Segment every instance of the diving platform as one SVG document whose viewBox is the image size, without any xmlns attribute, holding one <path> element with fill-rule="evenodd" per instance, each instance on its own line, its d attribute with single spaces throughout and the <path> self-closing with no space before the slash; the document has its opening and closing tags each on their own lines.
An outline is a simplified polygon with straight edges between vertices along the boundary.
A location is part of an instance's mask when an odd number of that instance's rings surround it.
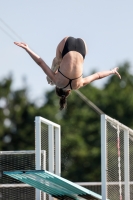
<svg viewBox="0 0 133 200">
<path fill-rule="evenodd" d="M 28 170 L 26 171 L 20 170 L 18 171 L 4 171 L 3 174 L 5 174 L 24 183 L 29 184 L 29 185 L 42 191 L 60 200 L 82 200 L 86 199 L 91 200 L 102 200 L 102 196 L 96 193 L 85 188 L 74 183 L 63 178 L 45 170 Z"/>
</svg>

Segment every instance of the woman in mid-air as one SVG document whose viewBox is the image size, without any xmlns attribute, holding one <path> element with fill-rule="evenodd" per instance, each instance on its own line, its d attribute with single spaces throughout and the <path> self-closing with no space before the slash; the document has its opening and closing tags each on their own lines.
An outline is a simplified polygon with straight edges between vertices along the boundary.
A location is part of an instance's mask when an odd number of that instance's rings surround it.
<svg viewBox="0 0 133 200">
<path fill-rule="evenodd" d="M 66 37 L 58 44 L 56 51 L 56 55 L 54 59 L 53 60 L 51 70 L 49 67 L 44 61 L 42 58 L 41 58 L 30 49 L 27 44 L 20 42 L 21 43 L 15 42 L 13 43 L 21 47 L 27 51 L 27 52 L 31 57 L 43 70 L 47 76 L 47 80 L 49 84 L 54 85 L 56 85 L 56 93 L 60 98 L 60 109 L 62 110 L 66 105 L 66 99 L 72 90 L 76 90 L 87 85 L 88 84 L 96 80 L 106 77 L 110 75 L 115 74 L 120 78 L 121 78 L 120 74 L 117 72 L 118 68 L 114 68 L 113 70 L 109 70 L 95 73 L 91 75 L 84 78 L 82 76 L 83 68 L 83 64 L 87 51 L 87 47 L 85 41 L 80 38 Z"/>
</svg>

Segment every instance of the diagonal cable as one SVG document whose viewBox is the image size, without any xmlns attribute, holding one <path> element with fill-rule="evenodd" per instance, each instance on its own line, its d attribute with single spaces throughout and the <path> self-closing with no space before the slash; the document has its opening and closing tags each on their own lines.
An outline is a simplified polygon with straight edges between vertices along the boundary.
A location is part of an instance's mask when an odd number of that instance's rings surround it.
<svg viewBox="0 0 133 200">
<path fill-rule="evenodd" d="M 19 40 L 24 41 L 11 27 L 0 18 L 0 21 L 13 33 Z M 0 26 L 0 29 L 4 32 L 12 39 L 14 38 L 2 28 Z M 15 40 L 14 39 L 14 41 L 15 41 Z"/>
<path fill-rule="evenodd" d="M 93 109 L 96 113 L 100 115 L 105 114 L 102 110 L 101 110 L 92 102 L 78 90 L 75 90 L 75 91 L 82 100 Z"/>
<path fill-rule="evenodd" d="M 8 37 L 14 41 L 15 41 L 14 37 L 13 37 L 6 31 L 0 26 L 0 28 Z"/>
</svg>

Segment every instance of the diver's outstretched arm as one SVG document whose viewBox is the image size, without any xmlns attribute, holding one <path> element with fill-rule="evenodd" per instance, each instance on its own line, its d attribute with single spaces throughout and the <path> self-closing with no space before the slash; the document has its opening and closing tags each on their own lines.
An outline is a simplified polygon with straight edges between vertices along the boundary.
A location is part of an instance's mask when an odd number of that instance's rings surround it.
<svg viewBox="0 0 133 200">
<path fill-rule="evenodd" d="M 81 86 L 84 86 L 96 80 L 101 79 L 110 75 L 115 74 L 121 79 L 121 77 L 117 70 L 118 70 L 118 67 L 115 68 L 111 70 L 99 72 L 93 74 L 87 77 L 83 78 L 83 85 Z"/>
<path fill-rule="evenodd" d="M 40 57 L 34 52 L 29 48 L 27 44 L 20 42 L 21 43 L 17 42 L 15 42 L 13 43 L 20 47 L 26 50 L 27 52 L 31 57 L 43 70 L 47 76 L 49 76 L 52 81 L 55 82 L 55 75 L 54 77 L 55 74 L 54 73 L 49 67 L 41 58 L 42 57 Z"/>
</svg>

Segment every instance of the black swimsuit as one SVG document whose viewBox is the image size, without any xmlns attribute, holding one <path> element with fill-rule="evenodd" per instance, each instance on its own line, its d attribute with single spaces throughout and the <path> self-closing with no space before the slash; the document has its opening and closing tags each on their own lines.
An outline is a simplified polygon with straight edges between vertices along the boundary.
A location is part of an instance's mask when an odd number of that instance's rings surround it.
<svg viewBox="0 0 133 200">
<path fill-rule="evenodd" d="M 84 59 L 85 57 L 85 55 L 86 53 L 84 41 L 82 39 L 78 38 L 77 39 L 72 37 L 68 37 L 65 43 L 64 48 L 62 52 L 62 58 L 70 51 L 76 51 L 80 53 L 83 57 Z"/>
<path fill-rule="evenodd" d="M 76 39 L 72 37 L 68 37 L 65 43 L 64 48 L 62 52 L 62 58 L 70 51 L 76 51 L 80 53 L 83 57 L 84 59 L 85 57 L 86 52 L 85 48 L 85 45 L 83 40 L 79 38 Z M 72 84 L 71 86 L 72 81 L 81 77 L 82 75 L 81 76 L 77 78 L 71 79 L 67 77 L 63 74 L 62 73 L 58 68 L 58 72 L 62 74 L 65 78 L 69 79 L 69 83 L 64 87 L 62 89 L 66 88 L 69 84 L 71 89 L 72 89 Z"/>
</svg>

